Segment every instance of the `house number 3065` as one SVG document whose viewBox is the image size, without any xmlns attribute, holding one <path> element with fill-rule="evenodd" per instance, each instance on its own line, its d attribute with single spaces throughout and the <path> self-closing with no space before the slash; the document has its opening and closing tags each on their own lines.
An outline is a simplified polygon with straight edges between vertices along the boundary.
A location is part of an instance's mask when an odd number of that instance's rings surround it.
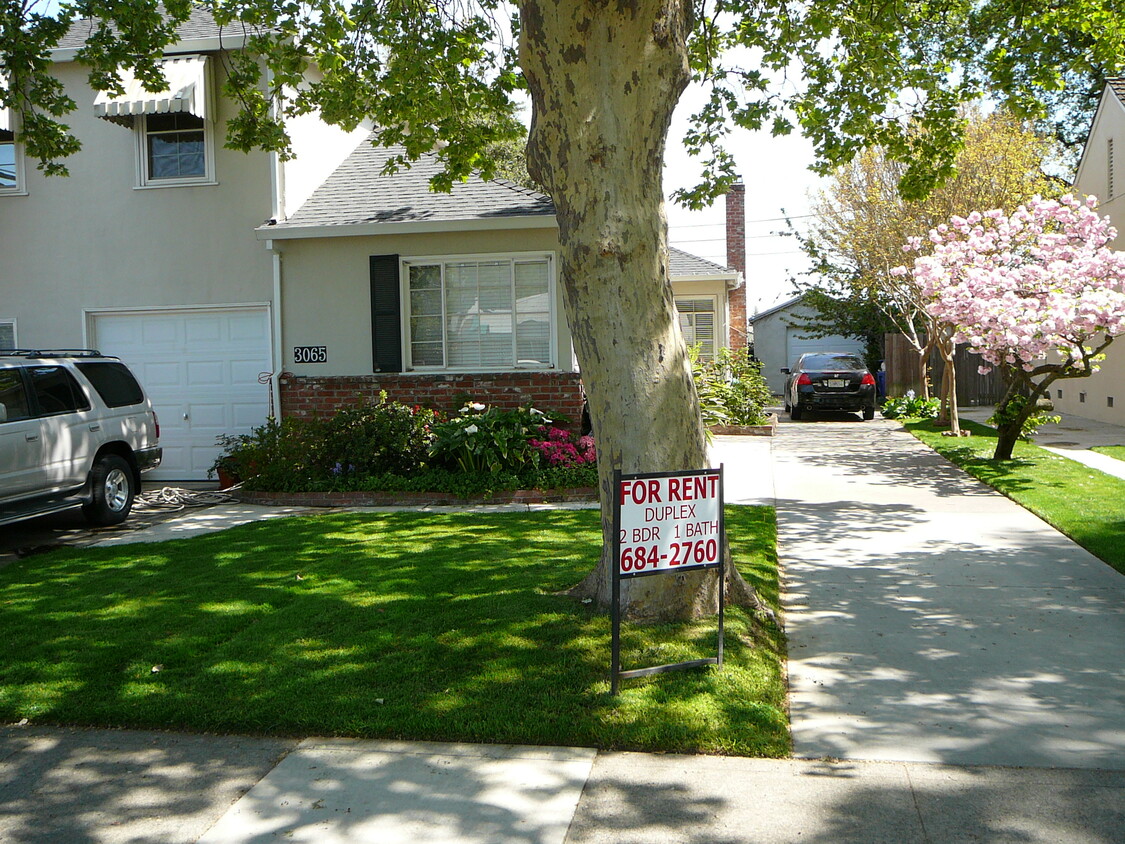
<svg viewBox="0 0 1125 844">
<path fill-rule="evenodd" d="M 317 363 L 327 363 L 327 346 L 294 346 L 294 363 L 298 364 Z"/>
</svg>

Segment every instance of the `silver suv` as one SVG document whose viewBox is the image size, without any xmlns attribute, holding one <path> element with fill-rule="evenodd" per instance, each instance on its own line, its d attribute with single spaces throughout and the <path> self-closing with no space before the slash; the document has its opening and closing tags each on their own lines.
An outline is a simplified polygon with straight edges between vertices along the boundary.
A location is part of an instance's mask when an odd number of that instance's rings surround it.
<svg viewBox="0 0 1125 844">
<path fill-rule="evenodd" d="M 87 520 L 98 525 L 117 524 L 127 518 L 140 485 L 142 473 L 160 464 L 159 427 L 151 402 L 130 370 L 118 359 L 92 350 L 0 350 L 0 525 L 81 505 Z"/>
</svg>

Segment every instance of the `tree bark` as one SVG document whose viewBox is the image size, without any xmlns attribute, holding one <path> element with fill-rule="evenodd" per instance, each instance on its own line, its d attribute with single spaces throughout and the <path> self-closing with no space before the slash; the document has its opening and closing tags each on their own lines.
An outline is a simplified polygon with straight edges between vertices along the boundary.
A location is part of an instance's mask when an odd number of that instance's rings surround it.
<svg viewBox="0 0 1125 844">
<path fill-rule="evenodd" d="M 952 331 L 948 330 L 945 334 L 938 339 L 937 346 L 944 362 L 941 390 L 941 408 L 938 420 L 939 424 L 948 425 L 950 429 L 950 435 L 960 436 L 959 411 L 957 401 L 957 387 L 955 361 L 956 345 L 952 338 Z"/>
<path fill-rule="evenodd" d="M 598 565 L 574 591 L 607 606 L 611 599 L 612 473 L 616 467 L 626 473 L 699 469 L 707 466 L 706 441 L 685 344 L 676 323 L 669 273 L 662 182 L 665 143 L 673 111 L 690 77 L 686 44 L 692 24 L 692 3 L 680 0 L 634 0 L 596 4 L 579 0 L 522 0 L 520 59 L 532 95 L 533 109 L 528 154 L 529 173 L 552 195 L 557 210 L 566 311 L 589 402 L 598 455 L 604 549 Z M 624 580 L 621 603 L 629 618 L 655 620 L 691 619 L 717 611 L 717 578 L 713 570 Z M 731 601 L 759 606 L 753 591 L 730 566 L 727 587 Z"/>
</svg>

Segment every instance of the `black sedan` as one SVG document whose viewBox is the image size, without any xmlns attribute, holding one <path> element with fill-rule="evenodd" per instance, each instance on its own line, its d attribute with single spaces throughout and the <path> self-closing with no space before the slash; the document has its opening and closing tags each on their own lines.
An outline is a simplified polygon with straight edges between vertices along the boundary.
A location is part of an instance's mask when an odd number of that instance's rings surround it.
<svg viewBox="0 0 1125 844">
<path fill-rule="evenodd" d="M 780 371 L 787 375 L 784 397 L 785 409 L 794 421 L 800 420 L 806 411 L 844 411 L 861 412 L 864 420 L 874 419 L 876 403 L 876 380 L 860 358 L 854 355 L 835 353 L 809 353 L 801 356 L 793 369 L 784 368 Z"/>
</svg>

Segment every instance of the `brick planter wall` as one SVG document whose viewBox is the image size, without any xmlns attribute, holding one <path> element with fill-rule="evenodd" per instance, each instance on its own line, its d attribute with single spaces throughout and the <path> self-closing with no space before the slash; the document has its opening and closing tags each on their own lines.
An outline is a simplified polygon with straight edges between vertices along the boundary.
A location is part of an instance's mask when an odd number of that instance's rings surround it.
<svg viewBox="0 0 1125 844">
<path fill-rule="evenodd" d="M 323 414 L 367 400 L 376 400 L 381 390 L 385 390 L 389 399 L 411 405 L 419 405 L 447 412 L 457 411 L 467 399 L 506 409 L 516 409 L 530 404 L 538 409 L 564 415 L 570 419 L 573 430 L 577 431 L 581 423 L 583 402 L 580 376 L 576 373 L 544 372 L 459 375 L 403 373 L 362 376 L 305 376 L 283 373 L 280 380 L 282 415 L 300 417 Z"/>
<path fill-rule="evenodd" d="M 486 498 L 463 499 L 450 493 L 424 492 L 327 492 L 285 493 L 239 490 L 234 494 L 240 502 L 260 505 L 342 508 L 375 506 L 414 507 L 434 506 L 521 505 L 556 503 L 596 503 L 599 497 L 595 488 L 571 488 L 573 489 L 499 491 Z"/>
</svg>

